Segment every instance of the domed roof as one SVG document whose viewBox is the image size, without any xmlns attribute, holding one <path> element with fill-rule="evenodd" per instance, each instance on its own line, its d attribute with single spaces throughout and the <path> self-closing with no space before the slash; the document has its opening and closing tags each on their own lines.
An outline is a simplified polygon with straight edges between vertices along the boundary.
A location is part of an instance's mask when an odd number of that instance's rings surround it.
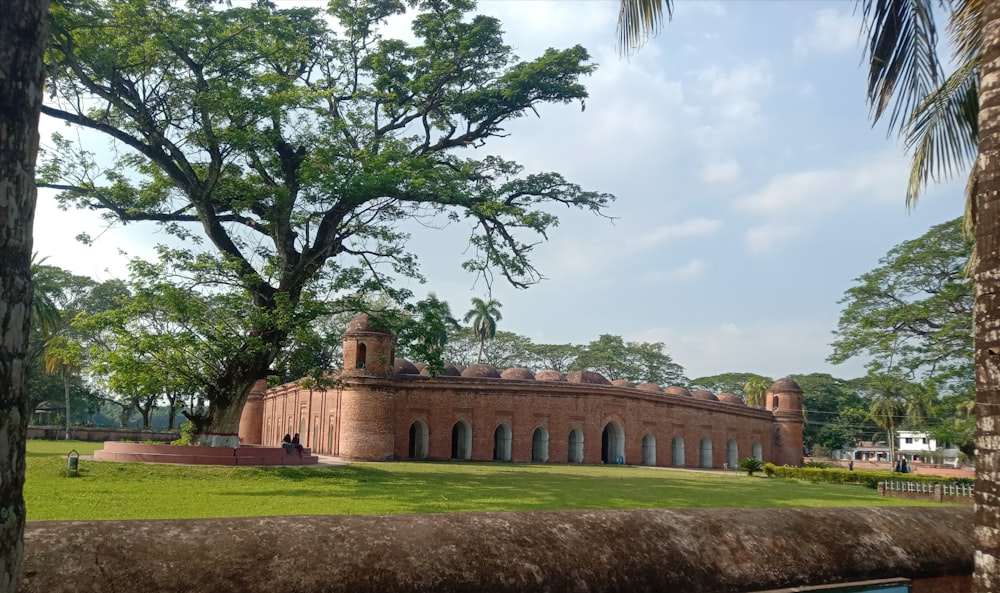
<svg viewBox="0 0 1000 593">
<path fill-rule="evenodd" d="M 789 377 L 785 377 L 776 381 L 769 387 L 767 391 L 772 392 L 795 392 L 802 393 L 802 389 L 794 380 Z"/>
<path fill-rule="evenodd" d="M 535 379 L 539 381 L 564 382 L 567 378 L 560 372 L 555 370 L 549 369 L 547 370 L 542 370 L 535 374 Z"/>
<path fill-rule="evenodd" d="M 646 382 L 647 383 L 641 383 L 636 386 L 637 389 L 644 391 L 658 393 L 662 393 L 665 391 L 658 384 Z"/>
<path fill-rule="evenodd" d="M 419 375 L 420 371 L 409 361 L 404 358 L 398 358 L 392 362 L 392 368 L 397 375 Z"/>
<path fill-rule="evenodd" d="M 703 400 L 710 401 L 718 401 L 718 398 L 712 393 L 708 391 L 704 390 L 696 390 L 691 392 L 692 397 Z"/>
<path fill-rule="evenodd" d="M 483 364 L 474 364 L 468 366 L 461 372 L 461 376 L 467 378 L 499 378 L 500 374 L 496 369 L 489 365 Z"/>
<path fill-rule="evenodd" d="M 566 375 L 566 381 L 573 383 L 604 385 L 609 385 L 611 384 L 602 374 L 591 371 L 583 370 L 581 371 L 575 371 L 571 372 Z"/>
<path fill-rule="evenodd" d="M 362 332 L 380 333 L 388 335 L 393 335 L 392 331 L 383 327 L 378 327 L 373 319 L 366 313 L 360 313 L 349 321 L 346 327 L 346 334 Z"/>
<path fill-rule="evenodd" d="M 421 373 L 413 364 L 404 358 L 397 357 L 394 361 L 393 367 L 395 375 L 417 375 Z"/>
<path fill-rule="evenodd" d="M 443 369 L 436 376 L 440 376 L 461 377 L 461 372 L 453 364 L 445 364 Z M 423 364 L 423 368 L 419 369 L 422 376 L 431 376 L 429 365 Z"/>
<path fill-rule="evenodd" d="M 664 393 L 670 394 L 688 397 L 692 396 L 691 392 L 684 388 L 679 386 L 670 386 L 663 389 Z"/>
<path fill-rule="evenodd" d="M 417 362 L 412 364 L 421 372 L 427 367 L 427 363 L 425 362 Z"/>
<path fill-rule="evenodd" d="M 633 388 L 636 386 L 632 382 L 622 379 L 611 380 L 611 384 L 615 386 L 622 387 Z"/>
<path fill-rule="evenodd" d="M 509 368 L 500 373 L 500 377 L 504 379 L 529 380 L 534 380 L 535 378 L 534 374 L 529 369 L 517 367 L 515 368 Z"/>
<path fill-rule="evenodd" d="M 739 396 L 735 394 L 727 392 L 723 392 L 716 395 L 718 401 L 735 404 L 744 404 L 744 400 Z"/>
</svg>

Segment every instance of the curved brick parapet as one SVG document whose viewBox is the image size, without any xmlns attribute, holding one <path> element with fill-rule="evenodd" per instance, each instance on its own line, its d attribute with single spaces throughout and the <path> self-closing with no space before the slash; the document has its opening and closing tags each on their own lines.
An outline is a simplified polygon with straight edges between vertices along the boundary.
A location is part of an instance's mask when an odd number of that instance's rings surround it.
<svg viewBox="0 0 1000 593">
<path fill-rule="evenodd" d="M 738 593 L 786 587 L 898 577 L 932 579 L 933 589 L 914 587 L 914 591 L 959 591 L 972 572 L 974 541 L 970 508 L 838 508 L 834 509 L 707 509 L 539 512 L 372 516 L 315 516 L 156 521 L 28 522 L 25 533 L 25 557 L 21 593 L 156 591 L 163 593 L 370 593 L 450 593 L 686 592 Z"/>
<path fill-rule="evenodd" d="M 318 459 L 307 448 L 301 457 L 295 453 L 290 454 L 280 447 L 242 446 L 238 448 L 194 446 L 166 445 L 105 441 L 103 449 L 94 451 L 94 460 L 101 461 L 161 463 L 205 465 L 299 465 L 318 463 Z"/>
</svg>

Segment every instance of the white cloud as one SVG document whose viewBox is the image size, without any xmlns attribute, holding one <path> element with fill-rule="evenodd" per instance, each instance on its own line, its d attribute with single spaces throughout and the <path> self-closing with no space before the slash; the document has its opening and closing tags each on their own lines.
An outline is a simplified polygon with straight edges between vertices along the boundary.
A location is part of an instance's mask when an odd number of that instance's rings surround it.
<svg viewBox="0 0 1000 593">
<path fill-rule="evenodd" d="M 724 69 L 716 67 L 709 68 L 698 73 L 697 78 L 705 85 L 710 94 L 717 97 L 740 96 L 754 93 L 769 86 L 771 82 L 770 68 L 766 61 L 762 60 L 752 64 L 744 64 L 728 69 Z"/>
<path fill-rule="evenodd" d="M 650 232 L 639 236 L 630 242 L 634 246 L 641 247 L 650 246 L 674 239 L 705 236 L 714 234 L 724 225 L 720 220 L 699 217 L 671 225 L 661 226 Z"/>
<path fill-rule="evenodd" d="M 703 275 L 706 268 L 705 262 L 700 259 L 694 259 L 678 267 L 668 270 L 649 271 L 642 275 L 641 280 L 644 284 L 653 284 L 657 285 L 679 281 L 690 281 L 699 278 Z"/>
<path fill-rule="evenodd" d="M 780 247 L 798 238 L 803 235 L 803 227 L 798 225 L 772 223 L 752 227 L 744 233 L 744 243 L 750 252 L 756 254 L 764 254 L 774 252 Z"/>
<path fill-rule="evenodd" d="M 794 38 L 794 56 L 801 58 L 816 53 L 837 53 L 857 48 L 859 41 L 860 21 L 848 11 L 843 11 L 832 9 L 823 9 L 816 13 L 810 30 Z"/>
<path fill-rule="evenodd" d="M 725 183 L 733 181 L 740 177 L 741 167 L 739 163 L 731 158 L 726 160 L 717 160 L 706 163 L 702 168 L 700 174 L 701 180 L 707 183 Z"/>
<path fill-rule="evenodd" d="M 680 332 L 668 327 L 652 327 L 624 337 L 628 339 L 647 342 L 663 342 L 674 360 L 684 367 L 689 378 L 708 376 L 725 372 L 752 372 L 772 377 L 776 379 L 791 374 L 802 374 L 814 372 L 828 372 L 837 376 L 853 376 L 863 374 L 862 363 L 833 366 L 824 360 L 829 354 L 830 326 L 835 320 L 817 319 L 813 320 L 784 320 L 746 323 L 722 322 L 698 332 Z"/>
</svg>

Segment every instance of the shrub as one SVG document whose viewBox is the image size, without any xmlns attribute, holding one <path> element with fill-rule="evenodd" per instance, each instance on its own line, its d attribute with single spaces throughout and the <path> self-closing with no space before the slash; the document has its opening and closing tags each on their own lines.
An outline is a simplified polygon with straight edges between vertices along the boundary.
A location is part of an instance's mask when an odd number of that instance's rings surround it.
<svg viewBox="0 0 1000 593">
<path fill-rule="evenodd" d="M 193 445 L 197 436 L 197 429 L 194 422 L 188 421 L 180 427 L 180 438 L 175 440 L 170 443 L 172 445 Z"/>
<path fill-rule="evenodd" d="M 830 463 L 818 461 L 807 461 L 803 467 L 810 468 L 823 469 L 827 469 L 831 467 Z"/>
<path fill-rule="evenodd" d="M 764 465 L 762 460 L 752 457 L 747 457 L 749 458 L 740 459 L 738 463 L 738 468 L 742 471 L 747 471 L 748 476 L 752 476 L 754 472 L 762 471 Z"/>
<path fill-rule="evenodd" d="M 853 471 L 842 469 L 829 468 L 777 466 L 768 462 L 763 468 L 765 473 L 768 477 L 790 478 L 818 482 L 865 485 L 874 489 L 880 481 L 902 481 L 928 483 L 950 483 L 965 484 L 969 482 L 969 478 L 951 478 L 931 475 L 911 474 L 903 474 L 887 471 Z"/>
</svg>

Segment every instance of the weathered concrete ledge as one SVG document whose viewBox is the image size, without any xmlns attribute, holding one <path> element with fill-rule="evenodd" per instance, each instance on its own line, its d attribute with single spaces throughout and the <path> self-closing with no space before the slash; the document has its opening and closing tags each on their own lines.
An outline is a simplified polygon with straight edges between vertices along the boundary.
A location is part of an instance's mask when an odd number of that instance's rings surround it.
<svg viewBox="0 0 1000 593">
<path fill-rule="evenodd" d="M 929 578 L 971 574 L 973 565 L 973 517 L 971 509 L 955 507 L 921 508 L 844 508 L 780 510 L 710 509 L 530 512 L 376 516 L 316 516 L 148 521 L 28 522 L 21 593 L 93 592 L 262 593 L 412 593 L 487 592 L 491 593 L 644 592 L 727 593 L 894 577 Z"/>
</svg>

